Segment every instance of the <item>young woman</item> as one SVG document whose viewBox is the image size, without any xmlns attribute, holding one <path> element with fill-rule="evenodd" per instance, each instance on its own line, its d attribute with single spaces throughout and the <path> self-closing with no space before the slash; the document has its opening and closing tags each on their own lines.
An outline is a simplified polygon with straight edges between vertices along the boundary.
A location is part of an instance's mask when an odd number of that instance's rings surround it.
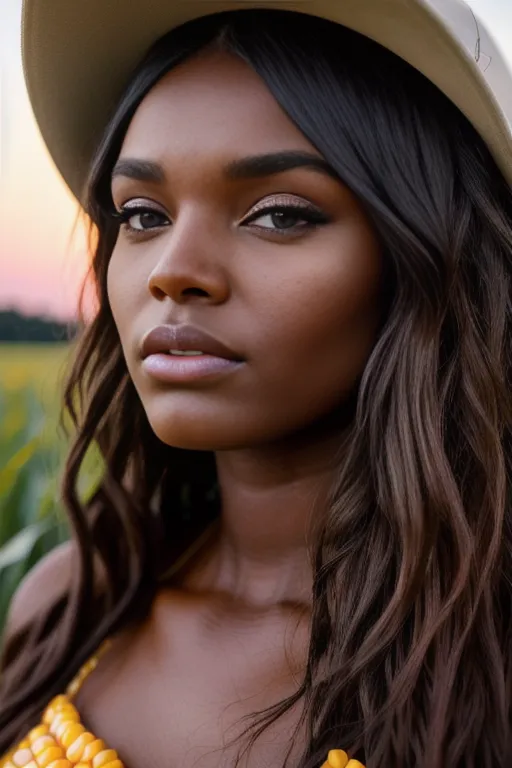
<svg viewBox="0 0 512 768">
<path fill-rule="evenodd" d="M 236 767 L 504 768 L 512 762 L 512 586 L 511 431 L 512 139 L 496 94 L 512 92 L 512 81 L 491 41 L 466 6 L 454 0 L 431 5 L 394 1 L 274 3 L 209 3 L 25 0 L 23 61 L 35 114 L 55 162 L 90 216 L 98 311 L 78 344 L 63 400 L 76 425 L 62 485 L 73 539 L 33 569 L 14 599 L 4 641 L 0 693 L 0 742 L 5 766 L 67 768 Z M 101 449 L 106 471 L 92 500 L 80 499 L 76 481 L 85 455 L 93 442 Z M 457 23 L 463 43 L 446 22 Z"/>
</svg>

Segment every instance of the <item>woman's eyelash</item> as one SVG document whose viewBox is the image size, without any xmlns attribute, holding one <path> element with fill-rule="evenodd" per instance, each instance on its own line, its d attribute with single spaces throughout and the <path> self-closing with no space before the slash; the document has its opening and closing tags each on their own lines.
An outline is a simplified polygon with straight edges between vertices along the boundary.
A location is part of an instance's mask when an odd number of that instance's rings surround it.
<svg viewBox="0 0 512 768">
<path fill-rule="evenodd" d="M 291 215 L 308 223 L 315 224 L 327 223 L 328 217 L 320 210 L 312 207 L 298 204 L 286 204 L 278 205 L 274 204 L 267 207 L 256 210 L 243 220 L 244 225 L 250 223 L 266 215 L 279 214 Z"/>
<path fill-rule="evenodd" d="M 126 208 L 122 208 L 119 210 L 110 211 L 111 216 L 117 220 L 121 224 L 129 223 L 127 222 L 135 216 L 139 215 L 148 214 L 161 217 L 166 218 L 165 214 L 162 212 L 152 208 L 143 206 L 131 206 Z"/>
<path fill-rule="evenodd" d="M 270 218 L 273 226 L 256 225 L 257 229 L 284 235 L 328 223 L 329 219 L 321 210 L 313 206 L 292 202 L 284 202 L 280 204 L 276 201 L 265 206 L 264 202 L 260 204 L 239 223 L 244 226 L 263 218 Z M 148 215 L 161 220 L 167 218 L 166 214 L 149 206 L 131 204 L 109 212 L 110 214 L 132 236 L 143 236 L 152 231 L 168 225 L 167 223 L 156 223 L 153 219 L 153 225 L 148 227 L 133 227 L 129 222 L 133 217 Z"/>
</svg>

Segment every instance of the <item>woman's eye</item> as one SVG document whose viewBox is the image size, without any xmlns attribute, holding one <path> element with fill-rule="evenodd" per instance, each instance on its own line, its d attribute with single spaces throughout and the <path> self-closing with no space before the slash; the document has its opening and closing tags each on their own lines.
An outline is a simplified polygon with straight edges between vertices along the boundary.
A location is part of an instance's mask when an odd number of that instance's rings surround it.
<svg viewBox="0 0 512 768">
<path fill-rule="evenodd" d="M 261 206 L 246 218 L 242 223 L 245 226 L 249 225 L 256 229 L 285 236 L 298 234 L 328 222 L 328 217 L 315 207 L 295 204 L 281 205 L 274 204 L 265 208 Z M 164 213 L 147 206 L 129 204 L 112 214 L 126 233 L 135 237 L 150 233 L 170 225 L 170 220 Z"/>
<path fill-rule="evenodd" d="M 322 212 L 311 207 L 301 206 L 276 206 L 258 211 L 248 217 L 243 223 L 246 225 L 250 224 L 256 228 L 282 234 L 293 233 L 327 223 L 328 219 Z"/>
<path fill-rule="evenodd" d="M 146 208 L 132 206 L 121 209 L 115 216 L 120 223 L 128 231 L 135 233 L 142 233 L 150 231 L 163 226 L 168 226 L 169 222 L 168 218 L 162 213 L 150 208 Z"/>
</svg>

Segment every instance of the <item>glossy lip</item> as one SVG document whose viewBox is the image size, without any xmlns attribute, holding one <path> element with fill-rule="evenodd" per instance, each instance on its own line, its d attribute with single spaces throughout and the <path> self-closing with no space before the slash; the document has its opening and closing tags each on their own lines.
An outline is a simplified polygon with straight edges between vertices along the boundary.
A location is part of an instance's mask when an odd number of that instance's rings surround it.
<svg viewBox="0 0 512 768">
<path fill-rule="evenodd" d="M 142 365 L 146 373 L 156 380 L 169 384 L 182 384 L 203 381 L 211 382 L 239 368 L 243 363 L 212 355 L 182 356 L 173 356 L 168 354 L 156 353 L 150 355 L 143 360 Z"/>
<path fill-rule="evenodd" d="M 143 338 L 140 351 L 142 359 L 155 355 L 167 354 L 171 361 L 192 362 L 195 357 L 172 357 L 168 354 L 171 349 L 182 351 L 191 350 L 198 350 L 204 353 L 201 357 L 209 356 L 235 362 L 243 362 L 242 358 L 220 341 L 195 326 L 182 324 L 184 325 L 161 325 L 154 328 Z"/>
<path fill-rule="evenodd" d="M 142 365 L 146 373 L 155 379 L 168 384 L 181 384 L 194 382 L 215 380 L 239 368 L 244 360 L 226 345 L 195 326 L 189 325 L 162 325 L 153 329 L 144 337 L 141 346 Z M 168 353 L 172 349 L 182 351 L 190 350 L 201 351 L 201 355 L 185 356 L 174 356 Z"/>
</svg>

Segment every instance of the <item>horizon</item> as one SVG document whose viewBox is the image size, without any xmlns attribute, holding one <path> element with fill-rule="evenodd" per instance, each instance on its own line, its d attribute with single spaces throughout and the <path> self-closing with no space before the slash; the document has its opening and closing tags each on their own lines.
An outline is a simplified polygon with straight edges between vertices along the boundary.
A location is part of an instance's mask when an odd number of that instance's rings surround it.
<svg viewBox="0 0 512 768">
<path fill-rule="evenodd" d="M 20 40 L 21 0 L 2 0 L 0 35 L 0 251 L 2 259 L 2 280 L 0 284 L 0 311 L 14 310 L 29 315 L 48 316 L 57 321 L 66 322 L 76 319 L 78 292 L 88 267 L 85 234 L 77 222 L 78 204 L 61 179 L 44 145 L 33 117 L 22 74 Z M 469 0 L 468 4 L 488 26 L 512 70 L 512 0 Z M 85 294 L 85 310 L 90 313 L 94 306 Z"/>
</svg>

